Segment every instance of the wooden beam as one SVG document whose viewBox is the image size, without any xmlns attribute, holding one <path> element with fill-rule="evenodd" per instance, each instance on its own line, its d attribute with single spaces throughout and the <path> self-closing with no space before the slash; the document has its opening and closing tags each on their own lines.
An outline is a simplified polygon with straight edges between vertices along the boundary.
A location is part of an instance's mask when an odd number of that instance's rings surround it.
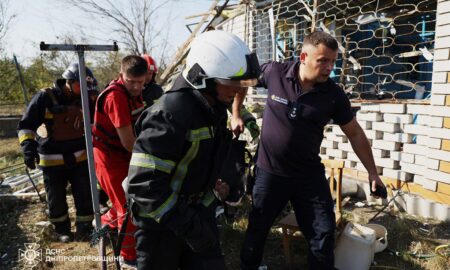
<svg viewBox="0 0 450 270">
<path fill-rule="evenodd" d="M 209 18 L 210 14 L 215 8 L 219 2 L 221 0 L 215 0 L 208 11 L 202 18 L 196 27 L 188 38 L 178 50 L 174 58 L 174 60 L 164 71 L 160 78 L 161 80 L 160 84 L 162 85 L 165 84 L 174 70 L 183 60 L 186 56 L 189 50 L 190 46 L 190 44 L 200 30 L 203 25 L 207 20 Z"/>
</svg>

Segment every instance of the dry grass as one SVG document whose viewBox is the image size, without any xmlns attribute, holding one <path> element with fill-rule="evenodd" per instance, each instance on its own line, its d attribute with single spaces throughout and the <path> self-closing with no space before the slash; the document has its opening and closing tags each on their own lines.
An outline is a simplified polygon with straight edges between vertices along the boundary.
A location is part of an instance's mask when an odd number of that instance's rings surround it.
<svg viewBox="0 0 450 270">
<path fill-rule="evenodd" d="M 434 248 L 439 245 L 450 242 L 450 223 L 422 219 L 409 216 L 390 216 L 382 213 L 374 222 L 385 226 L 388 230 L 388 249 L 375 255 L 375 264 L 370 269 L 433 270 L 450 270 L 450 261 L 441 257 L 434 256 Z M 45 207 L 36 199 L 18 200 L 0 198 L 0 257 L 7 253 L 7 263 L 0 263 L 0 269 L 23 269 L 23 264 L 17 262 L 18 249 L 23 247 L 23 243 L 39 243 L 42 249 L 63 250 L 61 255 L 69 257 L 91 255 L 95 257 L 98 253 L 96 247 L 92 248 L 87 243 L 77 242 L 66 244 L 51 242 L 49 230 L 40 226 L 36 226 L 37 221 L 47 221 L 44 212 Z M 239 269 L 239 255 L 247 223 L 247 217 L 250 205 L 246 203 L 243 207 L 238 209 L 233 220 L 223 218 L 219 220 L 223 250 L 226 257 L 228 269 L 232 270 Z M 281 235 L 275 227 L 269 235 L 265 246 L 264 263 L 272 270 L 285 270 L 282 250 Z M 99 263 L 92 261 L 75 262 L 70 260 L 65 262 L 41 263 L 36 269 L 62 269 L 66 270 L 99 269 Z M 296 269 L 307 269 L 307 246 L 304 240 L 293 242 L 292 250 Z M 356 215 L 364 215 L 366 219 L 371 218 L 380 207 L 353 208 L 351 203 L 345 206 L 346 218 L 351 220 Z M 73 221 L 73 200 L 69 196 L 69 203 L 72 207 L 70 213 Z"/>
<path fill-rule="evenodd" d="M 22 162 L 22 155 L 19 143 L 17 138 L 3 138 L 1 139 L 0 140 L 0 168 L 8 167 L 8 166 Z"/>
</svg>

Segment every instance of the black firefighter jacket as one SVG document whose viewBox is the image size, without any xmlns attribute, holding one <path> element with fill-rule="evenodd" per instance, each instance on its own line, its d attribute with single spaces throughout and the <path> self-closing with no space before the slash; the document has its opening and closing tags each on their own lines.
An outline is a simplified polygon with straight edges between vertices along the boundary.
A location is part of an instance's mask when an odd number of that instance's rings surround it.
<svg viewBox="0 0 450 270">
<path fill-rule="evenodd" d="M 191 88 L 180 75 L 171 90 L 165 93 L 156 104 L 144 111 L 136 125 L 137 140 L 133 149 L 128 178 L 129 182 L 128 195 L 132 202 L 132 208 L 134 219 L 138 226 L 153 230 L 171 230 L 178 236 L 184 239 L 194 250 L 199 249 L 214 237 L 209 228 L 199 213 L 204 208 L 210 206 L 215 199 L 213 188 L 218 177 L 227 142 L 231 139 L 230 131 L 226 129 L 226 107 L 220 104 L 211 107 L 200 92 Z"/>
<path fill-rule="evenodd" d="M 49 89 L 57 100 L 53 100 L 47 92 L 43 91 L 39 91 L 31 100 L 24 114 L 18 124 L 18 131 L 19 141 L 24 152 L 31 151 L 38 151 L 40 158 L 39 166 L 43 168 L 52 168 L 64 166 L 72 166 L 87 159 L 83 126 L 82 114 L 78 119 L 70 119 L 75 123 L 65 123 L 72 127 L 76 126 L 79 136 L 74 136 L 69 140 L 56 140 L 52 134 L 54 129 L 64 129 L 65 132 L 72 133 L 72 131 L 68 131 L 66 126 L 61 127 L 55 126 L 54 120 L 57 114 L 64 114 L 69 105 L 79 109 L 81 114 L 81 98 L 72 99 L 63 93 L 62 89 L 67 80 L 59 78 L 55 83 L 53 88 Z M 37 130 L 43 123 L 45 126 L 44 131 L 40 134 Z"/>
</svg>

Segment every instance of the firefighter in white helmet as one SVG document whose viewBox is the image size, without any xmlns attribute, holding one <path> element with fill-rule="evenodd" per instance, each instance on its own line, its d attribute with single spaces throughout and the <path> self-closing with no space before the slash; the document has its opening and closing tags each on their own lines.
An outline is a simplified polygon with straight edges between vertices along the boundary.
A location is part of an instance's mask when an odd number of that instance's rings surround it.
<svg viewBox="0 0 450 270">
<path fill-rule="evenodd" d="M 226 125 L 227 116 L 226 107 L 233 103 L 233 112 L 238 114 L 247 88 L 256 84 L 260 71 L 256 55 L 250 51 L 246 44 L 235 35 L 221 31 L 211 31 L 200 35 L 193 42 L 186 60 L 186 68 L 176 80 L 172 88 L 161 97 L 158 102 L 144 112 L 136 124 L 137 138 L 130 165 L 128 194 L 135 223 L 139 227 L 136 233 L 138 269 L 174 270 L 179 269 L 226 269 L 219 242 L 215 218 L 215 199 L 226 200 L 229 193 L 229 186 L 218 177 L 226 150 L 224 146 L 232 136 Z"/>
</svg>

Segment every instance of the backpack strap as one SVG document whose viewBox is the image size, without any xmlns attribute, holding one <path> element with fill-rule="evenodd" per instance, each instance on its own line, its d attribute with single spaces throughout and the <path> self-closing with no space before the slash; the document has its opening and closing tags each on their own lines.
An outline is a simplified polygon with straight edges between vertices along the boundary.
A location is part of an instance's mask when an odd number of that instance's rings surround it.
<svg viewBox="0 0 450 270">
<path fill-rule="evenodd" d="M 58 106 L 59 104 L 52 90 L 52 88 L 43 88 L 45 89 L 41 89 L 41 91 L 45 92 L 50 98 L 52 102 L 53 106 Z"/>
</svg>

